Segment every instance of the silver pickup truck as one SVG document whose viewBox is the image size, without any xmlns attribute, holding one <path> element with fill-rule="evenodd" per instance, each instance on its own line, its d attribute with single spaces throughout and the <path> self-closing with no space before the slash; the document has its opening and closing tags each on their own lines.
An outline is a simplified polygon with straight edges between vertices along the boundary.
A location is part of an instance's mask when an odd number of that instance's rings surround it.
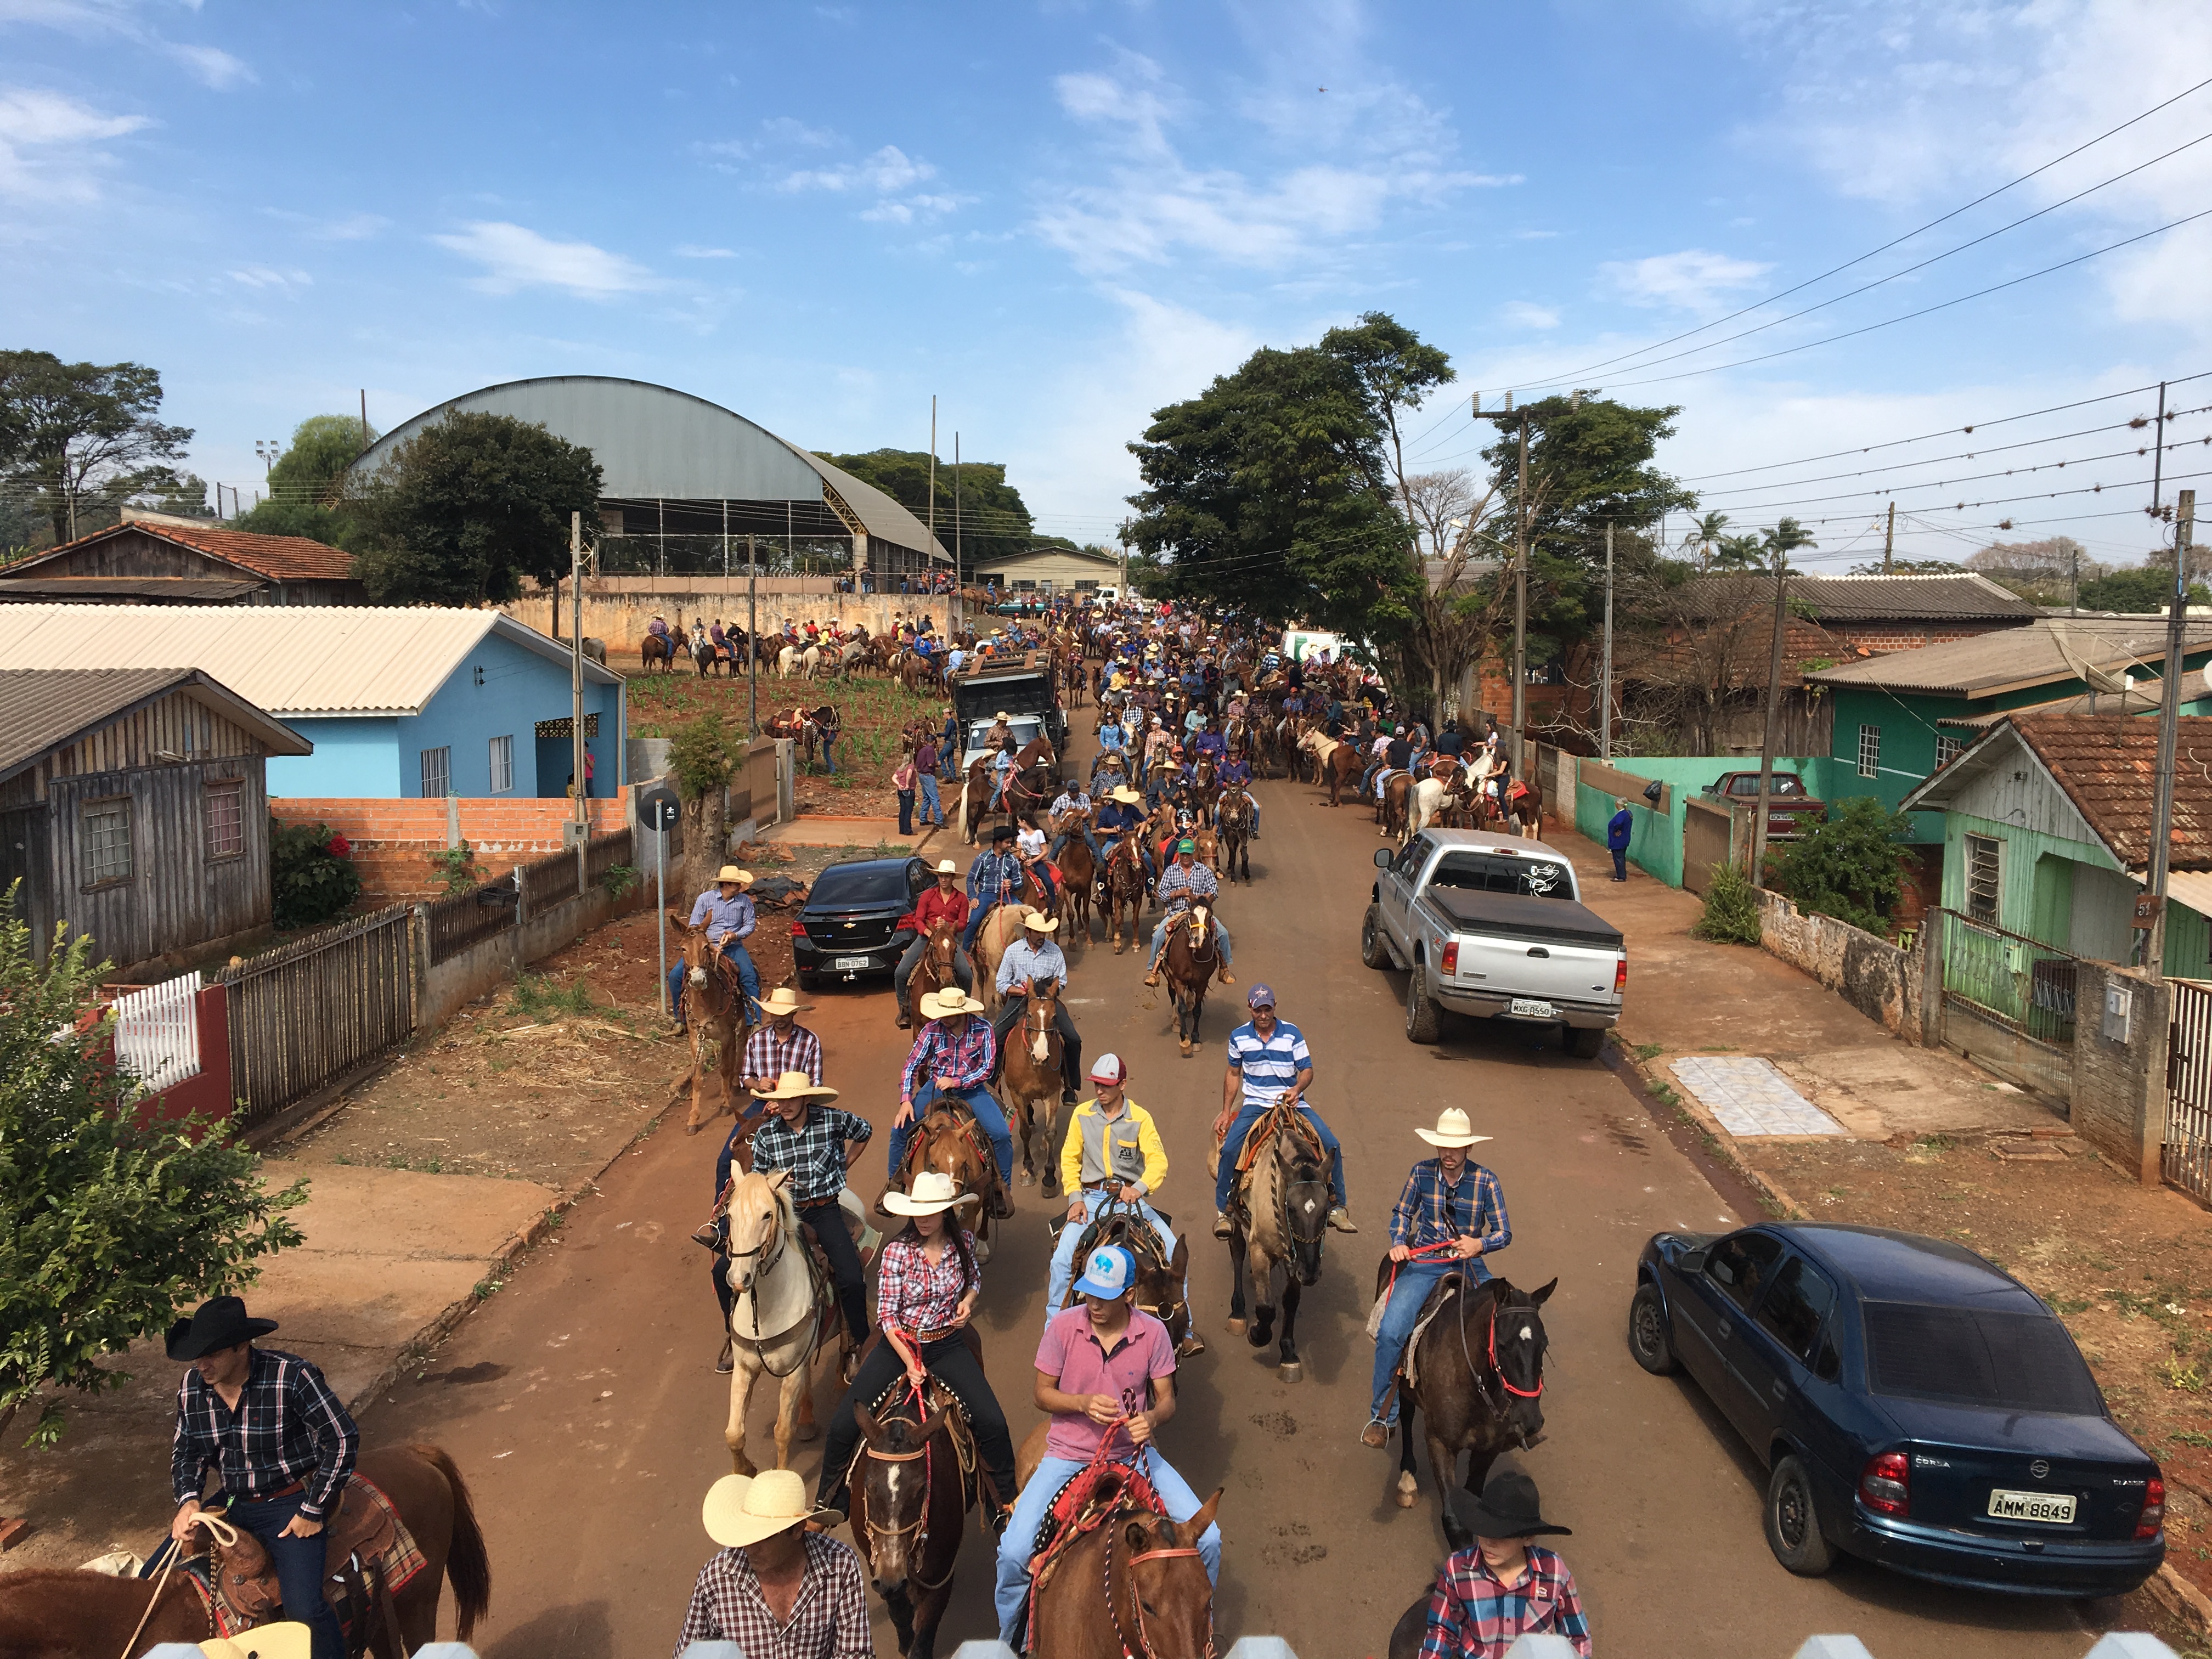
<svg viewBox="0 0 2212 1659">
<path fill-rule="evenodd" d="M 1377 878 L 1361 930 L 1361 960 L 1372 969 L 1395 965 L 1410 971 L 1405 1017 L 1407 1040 L 1421 1044 L 1437 1041 L 1444 1012 L 1560 1028 L 1564 1046 L 1579 1057 L 1595 1057 L 1620 1015 L 1628 969 L 1622 933 L 1582 905 L 1571 863 L 1541 842 L 1498 834 L 1437 828 L 1413 837 L 1401 850 L 1376 849 Z"/>
</svg>

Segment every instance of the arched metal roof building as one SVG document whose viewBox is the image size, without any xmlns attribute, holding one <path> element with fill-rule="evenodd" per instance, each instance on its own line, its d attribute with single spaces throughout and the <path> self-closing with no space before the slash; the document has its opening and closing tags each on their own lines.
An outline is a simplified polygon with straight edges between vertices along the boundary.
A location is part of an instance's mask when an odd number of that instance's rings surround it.
<svg viewBox="0 0 2212 1659">
<path fill-rule="evenodd" d="M 952 562 L 923 523 L 891 497 L 727 409 L 684 392 L 632 380 L 597 376 L 552 376 L 499 384 L 460 396 L 417 415 L 384 435 L 353 464 L 358 474 L 379 470 L 398 446 L 455 410 L 501 414 L 544 427 L 557 436 L 590 449 L 603 469 L 602 515 L 608 533 L 628 539 L 769 537 L 785 544 L 850 540 L 854 568 L 894 573 Z"/>
</svg>

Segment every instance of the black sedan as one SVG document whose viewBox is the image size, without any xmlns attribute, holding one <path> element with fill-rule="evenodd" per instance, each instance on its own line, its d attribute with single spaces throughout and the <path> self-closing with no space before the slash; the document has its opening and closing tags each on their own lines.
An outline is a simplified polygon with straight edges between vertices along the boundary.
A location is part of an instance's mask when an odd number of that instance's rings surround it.
<svg viewBox="0 0 2212 1659">
<path fill-rule="evenodd" d="M 797 981 L 801 988 L 814 989 L 826 977 L 850 982 L 862 974 L 890 973 L 915 936 L 907 921 L 921 892 L 934 880 L 921 859 L 910 857 L 854 860 L 828 866 L 815 880 L 805 904 L 789 925 Z"/>
<path fill-rule="evenodd" d="M 1983 1257 L 1950 1243 L 1893 1231 L 1841 1225 L 1764 1224 L 1725 1236 L 1661 1232 L 1643 1249 L 1627 1327 L 1632 1357 L 1654 1375 L 1688 1370 L 1770 1470 L 1764 1526 L 1771 1552 L 1793 1573 L 1823 1573 L 1838 1549 L 1917 1577 L 1990 1590 L 2075 1596 L 2124 1594 L 2156 1571 L 2163 1558 L 2164 1488 L 2159 1465 L 2112 1422 L 2096 1384 L 2064 1326 L 2037 1297 Z"/>
</svg>

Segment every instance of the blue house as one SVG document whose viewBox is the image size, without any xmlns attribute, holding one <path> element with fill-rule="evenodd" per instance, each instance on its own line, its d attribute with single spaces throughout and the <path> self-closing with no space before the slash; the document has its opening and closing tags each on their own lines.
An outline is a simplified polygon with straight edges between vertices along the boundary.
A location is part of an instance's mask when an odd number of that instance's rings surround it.
<svg viewBox="0 0 2212 1659">
<path fill-rule="evenodd" d="M 101 606 L 27 604 L 0 606 L 0 669 L 81 667 L 91 652 L 104 668 L 199 668 L 313 742 L 312 755 L 269 758 L 267 793 L 290 798 L 556 797 L 566 794 L 572 769 L 571 654 L 558 643 L 495 611 L 407 607 Z M 623 679 L 589 659 L 583 663 L 586 746 L 591 794 L 611 796 L 622 781 L 625 711 Z"/>
</svg>

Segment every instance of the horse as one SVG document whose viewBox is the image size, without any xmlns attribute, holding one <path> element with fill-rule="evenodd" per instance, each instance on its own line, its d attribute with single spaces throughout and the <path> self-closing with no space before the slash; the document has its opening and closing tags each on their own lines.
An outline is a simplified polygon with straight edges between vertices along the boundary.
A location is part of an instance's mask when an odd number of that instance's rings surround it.
<svg viewBox="0 0 2212 1659">
<path fill-rule="evenodd" d="M 1232 787 L 1224 790 L 1217 807 L 1217 824 L 1220 845 L 1219 869 L 1231 881 L 1238 878 L 1240 866 L 1242 879 L 1249 884 L 1252 879 L 1249 868 L 1249 844 L 1255 811 L 1243 789 Z"/>
<path fill-rule="evenodd" d="M 1018 1179 L 1024 1186 L 1037 1183 L 1034 1145 L 1040 1115 L 1046 1128 L 1048 1145 L 1043 1192 L 1048 1199 L 1059 1195 L 1057 1114 L 1064 1088 L 1061 1067 L 1065 1044 L 1055 1024 L 1060 985 L 1050 980 L 1033 983 L 1021 1017 L 1018 1041 L 1011 1030 L 1002 1050 L 1000 1104 L 1006 1111 L 1023 1164 Z"/>
<path fill-rule="evenodd" d="M 1413 1443 L 1417 1413 L 1427 1413 L 1425 1443 L 1440 1501 L 1443 1531 L 1451 1551 L 1466 1548 L 1472 1533 L 1453 1514 L 1450 1488 L 1459 1451 L 1469 1453 L 1465 1490 L 1478 1498 L 1497 1456 L 1515 1446 L 1528 1450 L 1541 1439 L 1543 1366 L 1547 1341 L 1539 1311 L 1557 1286 L 1557 1278 L 1533 1292 L 1520 1291 L 1501 1278 L 1474 1286 L 1455 1273 L 1437 1283 L 1425 1307 L 1429 1320 L 1409 1346 L 1399 1376 L 1401 1462 L 1394 1499 L 1400 1509 L 1412 1508 L 1418 1497 Z M 1387 1257 L 1378 1265 L 1376 1296 L 1384 1293 L 1392 1265 Z"/>
<path fill-rule="evenodd" d="M 1175 1524 L 1163 1513 L 1124 1499 L 1102 1513 L 1083 1534 L 1060 1549 L 1035 1596 L 1033 1659 L 1195 1659 L 1212 1652 L 1212 1589 L 1195 1545 L 1213 1521 L 1224 1492 L 1218 1488 L 1188 1522 Z M 1033 1473 L 1042 1455 L 1043 1425 L 1024 1444 L 1017 1467 Z"/>
<path fill-rule="evenodd" d="M 1232 1191 L 1229 1251 L 1232 1271 L 1232 1297 L 1229 1329 L 1247 1334 L 1246 1273 L 1249 1262 L 1255 1318 L 1250 1323 L 1247 1340 L 1256 1349 L 1271 1340 L 1276 1309 L 1273 1291 L 1274 1271 L 1284 1269 L 1279 1376 L 1285 1383 L 1301 1381 L 1304 1368 L 1295 1344 L 1295 1325 L 1303 1288 L 1317 1283 L 1322 1270 L 1330 1197 L 1329 1164 L 1326 1149 L 1297 1109 L 1279 1102 L 1254 1124 L 1246 1144 L 1265 1133 L 1267 1137 L 1249 1169 L 1237 1177 Z M 1217 1142 L 1213 1168 L 1224 1152 Z"/>
<path fill-rule="evenodd" d="M 183 1572 L 143 1580 L 82 1570 L 27 1569 L 0 1575 L 0 1651 L 11 1655 L 112 1655 L 132 1659 L 164 1643 L 198 1644 L 217 1634 L 203 1595 Z M 434 1640 L 442 1584 L 449 1580 L 455 1594 L 456 1638 L 466 1642 L 488 1607 L 490 1582 L 488 1556 L 467 1487 L 447 1453 L 433 1444 L 410 1443 L 363 1452 L 358 1460 L 357 1473 L 386 1496 L 427 1561 L 424 1570 L 388 1598 L 406 1652 Z M 380 1659 L 405 1659 L 390 1647 L 390 1631 L 372 1622 L 366 1647 Z"/>
<path fill-rule="evenodd" d="M 1379 834 L 1382 838 L 1396 840 L 1402 845 L 1407 837 L 1406 827 L 1410 813 L 1410 797 L 1414 776 L 1408 771 L 1397 771 L 1390 774 L 1377 785 L 1376 795 L 1375 822 L 1380 825 Z"/>
<path fill-rule="evenodd" d="M 1195 848 L 1197 861 L 1218 872 L 1219 869 L 1220 838 L 1215 830 L 1201 823 L 1194 830 L 1192 836 Z"/>
<path fill-rule="evenodd" d="M 695 1062 L 690 1073 L 677 1079 L 671 1091 L 670 1104 L 689 1087 L 690 1103 L 685 1133 L 696 1135 L 725 1113 L 738 1115 L 738 1062 L 750 1025 L 746 1023 L 743 993 L 718 963 L 709 967 L 710 951 L 703 926 L 693 928 L 682 913 L 671 909 L 667 917 L 684 929 L 682 1007 Z M 710 1035 L 717 1045 L 715 1063 L 708 1065 L 705 1046 Z"/>
<path fill-rule="evenodd" d="M 1507 784 L 1504 817 L 1510 821 L 1514 833 L 1538 842 L 1541 841 L 1543 799 L 1539 786 L 1532 778 L 1510 781 Z"/>
<path fill-rule="evenodd" d="M 1118 836 L 1105 865 L 1105 895 L 1103 911 L 1107 937 L 1116 956 L 1123 953 L 1122 921 L 1126 909 L 1128 947 L 1133 949 L 1137 945 L 1141 914 L 1146 896 L 1144 868 L 1140 856 L 1139 836 L 1144 833 L 1142 826 Z"/>
<path fill-rule="evenodd" d="M 957 822 L 960 833 L 968 845 L 976 844 L 982 825 L 993 810 L 994 787 L 988 757 L 975 759 L 968 768 L 963 781 Z"/>
<path fill-rule="evenodd" d="M 1408 793 L 1407 822 L 1401 837 L 1401 845 L 1439 820 L 1452 798 L 1450 785 L 1440 775 L 1418 778 Z"/>
<path fill-rule="evenodd" d="M 720 651 L 708 636 L 702 635 L 695 637 L 690 645 L 689 653 L 694 661 L 696 672 L 700 678 L 707 678 L 720 659 Z"/>
<path fill-rule="evenodd" d="M 1058 913 L 1070 944 L 1079 939 L 1087 945 L 1090 941 L 1092 891 L 1098 873 L 1091 848 L 1079 834 L 1070 834 L 1059 860 L 1063 878 Z M 1071 814 L 1067 823 L 1088 823 L 1088 814 Z"/>
<path fill-rule="evenodd" d="M 1197 1042 L 1206 990 L 1220 966 L 1218 942 L 1209 907 L 1201 903 L 1192 908 L 1188 914 L 1170 918 L 1163 965 L 1177 1015 L 1177 1038 L 1182 1057 L 1189 1058 Z"/>
<path fill-rule="evenodd" d="M 960 930 L 948 917 L 940 916 L 933 921 L 921 957 L 908 985 L 908 1009 L 917 1008 L 923 995 L 957 987 L 955 964 Z"/>
<path fill-rule="evenodd" d="M 976 982 L 988 1009 L 994 1013 L 1003 1002 L 994 983 L 999 963 L 1013 941 L 1020 936 L 1028 917 L 1035 913 L 1030 905 L 1016 901 L 996 905 L 977 929 L 974 951 Z"/>
<path fill-rule="evenodd" d="M 727 1206 L 727 1280 L 733 1295 L 730 1321 L 733 1354 L 730 1409 L 724 1436 L 736 1474 L 750 1477 L 758 1471 L 746 1453 L 747 1418 L 752 1389 L 763 1373 L 780 1383 L 775 1431 L 775 1468 L 789 1468 L 793 1437 L 814 1438 L 811 1363 L 823 1353 L 842 1351 L 846 1335 L 833 1285 L 814 1260 L 788 1190 L 788 1170 L 733 1176 Z"/>
<path fill-rule="evenodd" d="M 1133 1307 L 1162 1321 L 1180 1358 L 1205 1352 L 1205 1343 L 1191 1333 L 1191 1312 L 1184 1293 L 1189 1253 L 1188 1235 L 1177 1235 L 1172 1254 L 1163 1255 L 1157 1233 L 1138 1208 L 1101 1194 L 1079 1237 L 1078 1261 L 1086 1261 L 1091 1251 L 1105 1243 L 1128 1249 L 1136 1265 Z M 1048 1310 L 1048 1318 L 1079 1301 L 1072 1279 L 1061 1307 Z"/>
<path fill-rule="evenodd" d="M 946 1607 L 968 1510 L 973 1502 L 974 1452 L 957 1444 L 952 1425 L 958 1407 L 938 1384 L 926 1409 L 909 1389 L 878 1419 L 856 1400 L 854 1418 L 863 1438 L 848 1480 L 852 1498 L 852 1529 L 874 1587 L 892 1618 L 900 1654 L 907 1659 L 933 1659 L 937 1632 Z M 915 1462 L 921 1464 L 921 1480 L 910 1478 Z"/>
<path fill-rule="evenodd" d="M 976 1194 L 982 1200 L 975 1217 L 975 1257 L 979 1263 L 988 1263 L 992 1254 L 993 1198 L 1000 1189 L 995 1159 L 987 1137 L 964 1103 L 956 1099 L 940 1099 L 910 1131 L 902 1169 L 893 1171 L 884 1194 L 894 1186 L 909 1191 L 915 1176 L 925 1170 L 935 1170 L 948 1176 L 957 1192 Z M 875 1207 L 877 1214 L 891 1214 L 879 1197 Z"/>
<path fill-rule="evenodd" d="M 674 652 L 673 642 L 665 635 L 648 633 L 643 636 L 640 647 L 641 672 L 651 672 L 657 665 L 663 672 L 672 672 Z"/>
<path fill-rule="evenodd" d="M 1354 745 L 1329 738 L 1317 728 L 1305 732 L 1297 741 L 1299 750 L 1313 757 L 1316 769 L 1315 784 L 1327 783 L 1329 792 L 1329 805 L 1333 809 L 1340 804 L 1340 793 L 1345 785 L 1357 777 L 1359 770 L 1359 756 Z"/>
</svg>

